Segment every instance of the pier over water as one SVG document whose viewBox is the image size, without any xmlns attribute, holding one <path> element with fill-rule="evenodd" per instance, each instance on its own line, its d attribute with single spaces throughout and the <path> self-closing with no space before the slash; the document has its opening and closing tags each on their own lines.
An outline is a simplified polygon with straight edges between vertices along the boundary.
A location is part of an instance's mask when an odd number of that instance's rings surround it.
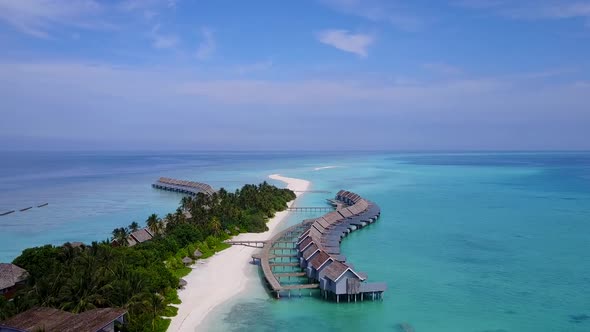
<svg viewBox="0 0 590 332">
<path fill-rule="evenodd" d="M 199 193 L 203 192 L 202 193 L 210 195 L 216 191 L 209 185 L 204 183 L 189 181 L 175 179 L 162 177 L 152 184 L 153 188 L 181 193 L 193 196 L 195 196 Z"/>
<path fill-rule="evenodd" d="M 381 299 L 387 287 L 385 283 L 366 283 L 367 275 L 354 269 L 351 265 L 346 263 L 346 258 L 340 254 L 340 241 L 353 231 L 360 229 L 376 221 L 380 215 L 380 210 L 377 205 L 351 192 L 342 190 L 336 194 L 337 209 L 330 212 L 321 217 L 306 220 L 277 234 L 263 244 L 262 253 L 253 256 L 253 260 L 259 260 L 266 281 L 272 293 L 278 298 L 282 296 L 301 295 L 304 290 L 319 289 L 322 298 L 337 301 L 356 301 Z M 237 243 L 240 241 L 229 241 L 227 243 L 247 245 L 250 243 Z"/>
</svg>

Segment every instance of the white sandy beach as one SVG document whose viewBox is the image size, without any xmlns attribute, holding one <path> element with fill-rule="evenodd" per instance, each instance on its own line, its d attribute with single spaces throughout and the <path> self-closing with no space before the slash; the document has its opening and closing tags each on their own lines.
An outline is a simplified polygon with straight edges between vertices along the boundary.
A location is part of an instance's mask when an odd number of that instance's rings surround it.
<svg viewBox="0 0 590 332">
<path fill-rule="evenodd" d="M 212 309 L 230 299 L 245 289 L 247 278 L 247 272 L 250 267 L 251 255 L 259 249 L 241 246 L 233 246 L 207 259 L 198 261 L 192 266 L 193 270 L 184 279 L 189 283 L 184 289 L 179 291 L 179 296 L 182 302 L 179 308 L 177 316 L 173 317 L 168 331 L 196 331 L 203 320 Z M 263 233 L 246 233 L 238 235 L 233 239 L 268 240 L 288 214 L 287 210 L 277 213 L 268 223 L 269 230 Z M 305 180 L 285 177 L 273 173 L 269 178 L 285 182 L 288 188 L 296 192 L 298 196 L 309 188 L 310 182 Z M 294 201 L 288 204 L 292 205 Z"/>
</svg>

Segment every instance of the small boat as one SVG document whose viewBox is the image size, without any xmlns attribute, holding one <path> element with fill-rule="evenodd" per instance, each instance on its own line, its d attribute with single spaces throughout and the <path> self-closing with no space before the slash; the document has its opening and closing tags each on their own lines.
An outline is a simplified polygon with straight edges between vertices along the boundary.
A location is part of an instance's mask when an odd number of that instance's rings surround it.
<svg viewBox="0 0 590 332">
<path fill-rule="evenodd" d="M 39 208 L 44 207 L 48 205 L 48 203 L 46 203 L 36 206 Z"/>
<path fill-rule="evenodd" d="M 15 210 L 11 210 L 6 212 L 0 213 L 0 216 L 4 216 L 15 212 Z"/>
<path fill-rule="evenodd" d="M 19 210 L 22 212 L 26 211 L 32 208 L 32 206 L 28 207 L 21 209 Z"/>
</svg>

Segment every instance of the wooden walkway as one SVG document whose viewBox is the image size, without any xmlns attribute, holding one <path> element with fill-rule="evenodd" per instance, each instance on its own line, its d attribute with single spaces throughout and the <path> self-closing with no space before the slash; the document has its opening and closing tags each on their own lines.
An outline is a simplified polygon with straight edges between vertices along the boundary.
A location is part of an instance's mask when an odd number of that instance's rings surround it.
<svg viewBox="0 0 590 332">
<path fill-rule="evenodd" d="M 314 212 L 333 211 L 334 209 L 334 207 L 329 207 L 323 206 L 319 207 L 318 206 L 314 207 L 291 207 L 287 208 L 287 211 L 306 212 Z"/>
<path fill-rule="evenodd" d="M 306 273 L 304 272 L 278 272 L 273 274 L 278 278 L 285 277 L 302 277 L 306 275 Z"/>
<path fill-rule="evenodd" d="M 280 298 L 280 293 L 285 291 L 298 290 L 319 288 L 319 284 L 309 284 L 283 285 L 279 282 L 279 278 L 294 276 L 305 276 L 304 272 L 297 271 L 287 272 L 288 271 L 277 272 L 273 271 L 273 267 L 298 267 L 299 263 L 294 262 L 284 263 L 270 261 L 271 257 L 276 256 L 273 251 L 278 250 L 291 249 L 289 248 L 274 247 L 276 244 L 283 243 L 283 237 L 290 237 L 294 234 L 300 233 L 305 229 L 309 227 L 310 222 L 302 222 L 302 223 L 292 226 L 277 234 L 267 241 L 267 245 L 265 245 L 260 256 L 260 263 L 264 276 L 270 287 L 271 291 L 275 293 L 277 298 Z M 295 240 L 288 241 L 294 245 Z"/>
<path fill-rule="evenodd" d="M 280 262 L 276 262 L 270 263 L 269 261 L 269 266 L 272 267 L 295 267 L 299 266 L 299 263 L 293 262 L 288 262 L 284 263 Z"/>
<path fill-rule="evenodd" d="M 242 241 L 238 240 L 227 240 L 223 242 L 232 245 L 239 245 L 256 248 L 263 248 L 265 245 L 267 241 L 245 240 Z"/>
</svg>

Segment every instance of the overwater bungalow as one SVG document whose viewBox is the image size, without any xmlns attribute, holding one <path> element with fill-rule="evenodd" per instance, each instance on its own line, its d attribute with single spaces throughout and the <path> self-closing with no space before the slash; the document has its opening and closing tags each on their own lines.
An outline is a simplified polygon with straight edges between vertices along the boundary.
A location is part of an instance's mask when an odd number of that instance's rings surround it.
<svg viewBox="0 0 590 332">
<path fill-rule="evenodd" d="M 210 185 L 203 183 L 181 180 L 163 177 L 162 177 L 152 184 L 153 188 L 170 191 L 186 194 L 193 196 L 197 195 L 199 193 L 203 193 L 208 195 L 212 195 L 215 191 Z"/>
<path fill-rule="evenodd" d="M 319 247 L 315 244 L 311 244 L 303 253 L 301 257 L 300 258 L 300 264 L 301 268 L 305 268 L 307 266 L 307 262 L 309 262 L 313 257 L 317 255 L 320 251 Z"/>
<path fill-rule="evenodd" d="M 340 242 L 348 233 L 364 227 L 373 222 L 380 216 L 380 210 L 377 205 L 362 198 L 358 195 L 341 189 L 336 196 L 338 209 L 315 219 L 308 219 L 298 225 L 293 226 L 273 237 L 265 247 L 260 259 L 263 272 L 269 285 L 279 299 L 282 292 L 290 297 L 291 291 L 305 289 L 320 288 L 323 297 L 340 301 L 342 295 L 347 295 L 346 300 L 363 300 L 365 295 L 375 298 L 380 298 L 387 287 L 384 283 L 366 283 L 367 275 L 358 271 L 349 263 L 345 263 L 346 259 L 340 252 Z M 278 257 L 270 250 L 282 250 L 284 243 L 293 243 L 293 248 L 297 253 L 298 263 L 276 262 L 270 263 L 268 259 Z M 311 284 L 293 284 L 281 285 L 279 277 L 304 276 L 309 278 Z M 275 276 L 273 266 L 300 266 L 304 272 L 282 272 L 280 276 Z M 293 239 L 293 234 L 301 234 Z M 282 243 L 277 247 L 273 244 Z"/>
<path fill-rule="evenodd" d="M 322 270 L 331 264 L 335 260 L 329 254 L 324 251 L 322 251 L 312 259 L 309 262 L 306 269 L 306 274 L 308 278 L 316 280 L 320 280 L 319 274 Z"/>
</svg>

